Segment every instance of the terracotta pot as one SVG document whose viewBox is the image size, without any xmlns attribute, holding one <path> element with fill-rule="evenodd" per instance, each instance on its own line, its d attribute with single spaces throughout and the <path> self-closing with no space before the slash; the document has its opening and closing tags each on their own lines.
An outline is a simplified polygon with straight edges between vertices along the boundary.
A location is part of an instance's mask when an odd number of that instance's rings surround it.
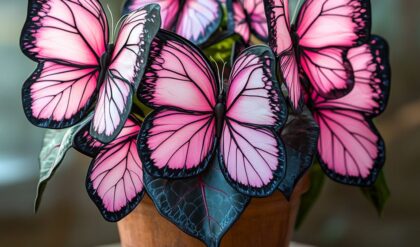
<svg viewBox="0 0 420 247">
<path fill-rule="evenodd" d="M 300 201 L 301 195 L 306 192 L 309 186 L 309 180 L 308 176 L 304 176 L 295 188 L 292 196 L 288 202 L 279 191 L 267 198 L 257 199 L 252 200 L 240 218 L 226 234 L 222 240 L 221 247 L 253 247 L 257 246 L 272 247 L 276 247 L 289 246 Z M 121 240 L 122 247 L 198 247 L 205 246 L 202 242 L 188 235 L 161 216 L 155 208 L 150 198 L 146 196 L 138 207 L 130 214 L 118 223 L 118 227 Z"/>
</svg>

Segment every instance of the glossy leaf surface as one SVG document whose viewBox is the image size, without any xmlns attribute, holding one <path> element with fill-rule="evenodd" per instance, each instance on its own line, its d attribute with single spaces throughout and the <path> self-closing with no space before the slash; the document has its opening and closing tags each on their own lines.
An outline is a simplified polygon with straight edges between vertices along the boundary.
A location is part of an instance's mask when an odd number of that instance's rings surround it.
<svg viewBox="0 0 420 247">
<path fill-rule="evenodd" d="M 287 166 L 286 175 L 279 187 L 280 191 L 289 199 L 295 186 L 299 180 L 312 165 L 314 155 L 315 155 L 316 146 L 319 134 L 319 127 L 314 121 L 309 112 L 307 110 L 302 113 L 303 114 L 291 115 L 285 128 L 282 133 L 282 138 L 286 146 L 287 160 Z"/>
<path fill-rule="evenodd" d="M 41 201 L 42 195 L 48 182 L 54 174 L 56 170 L 60 165 L 66 153 L 73 145 L 73 140 L 77 132 L 86 124 L 90 121 L 91 117 L 90 116 L 78 124 L 69 128 L 63 129 L 48 129 L 45 134 L 43 142 L 43 146 L 41 150 L 39 158 L 40 166 L 40 176 L 37 189 L 37 193 L 35 201 L 35 211 L 37 211 L 39 207 Z"/>
<path fill-rule="evenodd" d="M 144 180 L 147 192 L 154 202 L 159 212 L 182 230 L 190 235 L 199 239 L 209 246 L 219 246 L 222 237 L 239 217 L 249 202 L 250 198 L 234 190 L 226 181 L 220 169 L 216 158 L 211 165 L 203 174 L 192 178 L 179 180 L 171 180 L 155 178 L 145 173 Z"/>
</svg>

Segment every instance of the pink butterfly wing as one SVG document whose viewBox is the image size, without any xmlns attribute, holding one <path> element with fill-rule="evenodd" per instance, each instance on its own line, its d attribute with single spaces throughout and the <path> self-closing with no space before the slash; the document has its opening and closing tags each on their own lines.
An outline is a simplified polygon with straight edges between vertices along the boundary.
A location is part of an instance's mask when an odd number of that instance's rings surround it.
<svg viewBox="0 0 420 247">
<path fill-rule="evenodd" d="M 271 66 L 275 67 L 275 58 L 271 56 L 272 54 L 268 47 L 260 45 L 256 45 L 251 49 L 244 50 L 233 65 L 230 77 L 230 83 L 226 98 L 226 117 L 244 123 L 262 126 L 271 127 L 278 129 L 284 125 L 284 121 L 287 114 L 287 110 L 275 76 L 275 69 L 271 70 Z"/>
<path fill-rule="evenodd" d="M 106 46 L 108 42 L 108 30 L 107 19 L 100 3 L 96 0 L 85 0 L 81 1 L 71 0 L 66 1 L 54 0 L 30 0 L 27 19 L 21 35 L 21 48 L 25 54 L 36 61 L 43 60 L 51 61 L 82 66 L 98 66 L 100 57 L 106 50 Z"/>
<path fill-rule="evenodd" d="M 294 48 L 287 53 L 284 53 L 280 56 L 278 61 L 281 72 L 286 86 L 288 90 L 288 97 L 292 107 L 293 107 L 294 111 L 300 112 L 302 108 L 303 100 L 301 80 L 299 69 L 294 51 Z"/>
<path fill-rule="evenodd" d="M 100 210 L 105 219 L 112 222 L 117 221 L 124 217 L 134 209 L 141 200 L 144 194 L 143 177 L 142 164 L 139 157 L 137 149 L 137 137 L 141 126 L 131 119 L 127 119 L 123 129 L 114 141 L 103 146 L 90 165 L 87 177 L 86 184 L 89 195 L 96 204 Z"/>
<path fill-rule="evenodd" d="M 99 71 L 99 59 L 105 51 L 108 40 L 108 29 L 106 17 L 99 2 L 95 0 L 73 1 L 64 1 L 50 0 L 46 1 L 30 0 L 27 19 L 22 32 L 20 45 L 23 52 L 29 57 L 39 63 L 37 69 L 25 83 L 23 87 L 22 96 L 26 116 L 34 124 L 41 127 L 56 128 L 63 128 L 71 126 L 78 122 L 85 116 L 95 97 L 95 92 Z"/>
<path fill-rule="evenodd" d="M 288 52 L 293 49 L 293 43 L 290 33 L 289 5 L 288 0 L 265 0 L 265 9 L 268 23 L 269 31 L 269 42 L 270 46 L 276 54 L 276 55 L 280 56 Z"/>
<path fill-rule="evenodd" d="M 193 45 L 177 35 L 166 31 L 160 31 L 152 43 L 150 54 L 149 63 L 146 68 L 145 75 L 139 89 L 138 93 L 141 100 L 152 108 L 165 107 L 173 107 L 188 111 L 212 113 L 215 105 L 218 91 L 217 84 L 210 66 L 203 56 Z"/>
<path fill-rule="evenodd" d="M 220 147 L 220 158 L 222 169 L 226 177 L 234 187 L 243 193 L 253 196 L 267 196 L 275 190 L 282 179 L 285 171 L 285 154 L 284 145 L 276 133 L 284 124 L 287 117 L 287 108 L 275 77 L 275 56 L 267 46 L 254 46 L 243 51 L 234 64 L 230 78 L 230 85 L 227 93 L 225 122 L 222 133 Z"/>
<path fill-rule="evenodd" d="M 313 92 L 312 96 L 315 107 L 315 112 L 314 116 L 319 125 L 321 130 L 318 148 L 321 164 L 329 176 L 338 181 L 350 184 L 369 186 L 375 181 L 379 171 L 384 163 L 385 149 L 383 141 L 373 124 L 371 118 L 381 113 L 385 108 L 389 93 L 390 77 L 389 53 L 386 41 L 379 37 L 373 35 L 371 40 L 368 44 L 350 50 L 348 56 L 354 67 L 356 83 L 353 90 L 347 95 L 342 98 L 332 100 L 324 99 Z"/>
<path fill-rule="evenodd" d="M 215 121 L 213 111 L 216 104 L 216 97 L 218 90 L 215 78 L 207 61 L 197 48 L 192 44 L 178 35 L 161 30 L 154 40 L 144 78 L 139 89 L 139 98 L 145 103 L 154 108 L 159 108 L 155 112 L 149 115 L 146 119 L 139 137 L 139 145 L 140 155 L 144 165 L 148 172 L 155 176 L 175 178 L 194 176 L 206 168 L 215 147 Z"/>
<path fill-rule="evenodd" d="M 370 7 L 370 0 L 306 0 L 302 6 L 297 21 L 297 33 L 300 38 L 299 45 L 308 48 L 324 48 L 333 46 L 350 47 L 360 45 L 368 41 L 370 33 L 371 18 Z"/>
<path fill-rule="evenodd" d="M 384 143 L 376 129 L 366 118 L 362 113 L 348 110 L 340 110 L 319 109 L 314 113 L 314 117 L 320 127 L 320 137 L 318 141 L 318 151 L 321 164 L 327 174 L 332 178 L 343 183 L 368 186 L 374 182 L 384 162 Z"/>
<path fill-rule="evenodd" d="M 282 143 L 276 134 L 272 130 L 264 128 L 255 128 L 243 125 L 236 122 L 227 120 L 222 133 L 219 160 L 224 165 L 221 165 L 226 178 L 231 184 L 234 187 L 242 193 L 252 196 L 268 196 L 276 190 L 284 175 L 285 165 L 285 151 Z"/>
<path fill-rule="evenodd" d="M 300 111 L 303 102 L 302 89 L 300 81 L 300 75 L 294 47 L 290 33 L 289 5 L 288 0 L 265 0 L 265 6 L 269 28 L 269 43 L 272 48 L 278 57 L 279 71 L 281 70 L 284 81 L 289 93 L 288 97 L 295 111 Z"/>
<path fill-rule="evenodd" d="M 160 26 L 159 11 L 160 7 L 157 5 L 149 5 L 145 7 L 129 14 L 122 23 L 117 38 L 109 67 L 103 83 L 100 88 L 98 101 L 96 106 L 91 128 L 91 133 L 95 138 L 104 142 L 108 142 L 114 139 L 122 128 L 130 112 L 132 103 L 132 95 L 136 91 L 144 72 L 150 48 L 150 45 Z"/>
<path fill-rule="evenodd" d="M 243 3 L 242 3 L 247 13 L 249 14 L 250 26 L 254 35 L 258 38 L 263 41 L 267 41 L 268 39 L 268 28 L 265 10 L 264 5 L 264 1 L 262 0 L 245 0 L 247 1 L 242 0 Z"/>
<path fill-rule="evenodd" d="M 389 49 L 386 42 L 383 38 L 373 35 L 369 43 L 356 48 L 352 48 L 348 53 L 348 57 L 354 69 L 355 77 L 355 85 L 352 91 L 344 97 L 331 100 L 320 101 L 319 104 L 326 108 L 339 108 L 362 112 L 369 116 L 376 116 L 382 112 L 383 112 L 387 102 L 389 93 L 390 79 Z"/>
<path fill-rule="evenodd" d="M 183 178 L 193 176 L 203 171 L 207 166 L 213 153 L 215 146 L 215 119 L 212 113 L 204 114 L 197 114 L 175 110 L 162 109 L 157 110 L 147 117 L 142 129 L 139 141 L 139 147 L 141 158 L 147 170 L 150 174 L 158 177 L 177 178 Z"/>
<path fill-rule="evenodd" d="M 149 4 L 155 3 L 160 5 L 161 9 L 160 16 L 161 14 L 161 22 L 162 26 L 161 27 L 167 30 L 172 30 L 176 21 L 179 11 L 180 7 L 180 0 L 127 0 L 125 4 L 123 13 L 126 14 L 137 10 Z"/>
<path fill-rule="evenodd" d="M 240 1 L 233 1 L 232 4 L 233 13 L 234 21 L 234 31 L 242 37 L 246 43 L 248 43 L 250 39 L 251 33 L 250 27 L 248 21 L 247 23 L 247 18 L 243 5 Z"/>
<path fill-rule="evenodd" d="M 352 66 L 347 57 L 347 50 L 339 48 L 324 48 L 326 49 L 312 50 L 305 50 L 301 51 L 300 62 L 302 68 L 314 89 L 321 95 L 326 98 L 339 98 L 351 91 L 354 85 L 354 75 Z"/>
<path fill-rule="evenodd" d="M 180 13 L 178 13 L 178 18 L 175 29 L 176 33 L 189 40 L 195 44 L 201 44 L 208 40 L 212 34 L 216 31 L 220 24 L 222 20 L 223 16 L 223 12 L 219 0 L 185 0 Z"/>
<path fill-rule="evenodd" d="M 79 68 L 51 62 L 40 62 L 36 70 L 25 83 L 22 90 L 22 95 L 24 110 L 27 117 L 32 123 L 39 127 L 58 128 L 63 128 L 74 125 L 82 119 L 88 111 L 94 98 L 99 74 L 97 68 Z"/>
</svg>

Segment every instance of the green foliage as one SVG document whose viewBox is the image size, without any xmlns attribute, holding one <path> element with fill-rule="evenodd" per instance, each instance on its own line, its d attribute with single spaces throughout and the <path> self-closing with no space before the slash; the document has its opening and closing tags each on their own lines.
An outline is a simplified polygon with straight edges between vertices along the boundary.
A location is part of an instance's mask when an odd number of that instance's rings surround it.
<svg viewBox="0 0 420 247">
<path fill-rule="evenodd" d="M 35 212 L 38 210 L 42 197 L 44 191 L 48 182 L 54 174 L 56 170 L 59 166 L 68 150 L 72 147 L 74 138 L 76 134 L 85 124 L 91 120 L 91 115 L 84 120 L 78 124 L 72 127 L 64 129 L 48 129 L 45 134 L 43 142 L 43 146 L 41 150 L 39 158 L 40 166 L 40 176 L 37 189 L 37 194 L 35 200 Z"/>
<path fill-rule="evenodd" d="M 221 22 L 220 28 L 224 30 L 227 30 L 229 26 L 229 13 L 227 8 L 225 4 L 222 6 L 223 12 L 223 18 Z"/>
<path fill-rule="evenodd" d="M 154 110 L 151 108 L 150 108 L 141 102 L 137 97 L 133 97 L 133 104 L 132 111 L 131 113 L 135 115 L 139 120 L 144 121 L 144 118 Z"/>
<path fill-rule="evenodd" d="M 217 60 L 221 59 L 228 62 L 231 61 L 231 57 L 233 53 L 233 50 L 235 46 L 235 44 L 241 40 L 240 36 L 236 34 L 234 34 L 204 49 L 204 52 L 207 57 Z"/>
<path fill-rule="evenodd" d="M 299 229 L 309 212 L 317 200 L 322 190 L 324 184 L 325 176 L 318 162 L 315 162 L 312 167 L 309 171 L 310 183 L 310 187 L 308 191 L 301 197 L 301 202 L 295 226 L 295 229 Z"/>
<path fill-rule="evenodd" d="M 377 211 L 380 216 L 383 211 L 383 209 L 387 201 L 390 196 L 390 191 L 387 184 L 386 179 L 386 178 L 383 171 L 381 171 L 374 185 L 370 187 L 362 188 L 361 189 L 362 192 L 369 201 L 373 204 Z"/>
</svg>

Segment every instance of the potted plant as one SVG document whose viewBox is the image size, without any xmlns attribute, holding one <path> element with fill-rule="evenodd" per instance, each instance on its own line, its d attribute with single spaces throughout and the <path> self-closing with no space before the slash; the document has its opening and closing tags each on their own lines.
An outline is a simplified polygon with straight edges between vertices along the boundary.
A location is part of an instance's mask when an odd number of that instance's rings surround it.
<svg viewBox="0 0 420 247">
<path fill-rule="evenodd" d="M 21 37 L 21 48 L 26 55 L 38 63 L 37 69 L 24 84 L 22 92 L 24 111 L 30 121 L 37 126 L 48 128 L 40 156 L 41 174 L 35 207 L 38 208 L 43 190 L 71 146 L 92 158 L 86 181 L 87 192 L 107 221 L 118 222 L 122 246 L 199 246 L 199 239 L 208 246 L 288 246 L 297 216 L 299 225 L 319 192 L 323 179 L 320 170 L 337 182 L 360 187 L 380 210 L 389 194 L 381 170 L 385 157 L 384 142 L 371 121 L 385 109 L 389 93 L 390 73 L 387 42 L 382 38 L 371 34 L 370 0 L 317 0 L 298 3 L 292 17 L 289 13 L 289 0 L 243 1 L 239 0 L 183 1 L 157 1 L 160 5 L 138 0 L 128 0 L 124 6 L 123 18 L 115 24 L 108 23 L 105 11 L 97 0 L 75 1 L 29 0 L 28 15 Z"/>
</svg>

